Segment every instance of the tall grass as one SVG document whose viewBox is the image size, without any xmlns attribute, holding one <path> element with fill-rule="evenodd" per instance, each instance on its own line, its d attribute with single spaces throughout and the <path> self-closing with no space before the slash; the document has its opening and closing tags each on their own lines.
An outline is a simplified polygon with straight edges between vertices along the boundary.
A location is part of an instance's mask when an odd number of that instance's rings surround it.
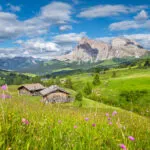
<svg viewBox="0 0 150 150">
<path fill-rule="evenodd" d="M 121 149 L 119 145 L 122 144 L 126 145 L 128 150 L 150 150 L 150 142 L 149 138 L 150 132 L 150 119 L 142 117 L 133 113 L 117 109 L 117 113 L 114 117 L 112 114 L 115 109 L 111 107 L 98 109 L 94 108 L 79 108 L 72 105 L 74 104 L 59 104 L 51 105 L 53 104 L 45 105 L 37 101 L 31 100 L 32 98 L 18 96 L 13 89 L 13 97 L 10 99 L 0 100 L 0 149 L 3 150 L 9 149 L 10 150 L 99 150 L 114 150 Z M 127 136 L 132 136 L 136 139 L 133 141 L 129 140 Z M 27 120 L 30 124 L 23 123 L 23 118 Z"/>
</svg>

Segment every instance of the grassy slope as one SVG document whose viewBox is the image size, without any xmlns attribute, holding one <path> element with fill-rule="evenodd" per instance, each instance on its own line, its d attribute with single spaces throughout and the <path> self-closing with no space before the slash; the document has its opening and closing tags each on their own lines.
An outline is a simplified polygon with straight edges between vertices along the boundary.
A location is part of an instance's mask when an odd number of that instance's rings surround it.
<svg viewBox="0 0 150 150">
<path fill-rule="evenodd" d="M 121 109 L 109 106 L 84 98 L 83 103 L 83 108 L 74 107 L 74 103 L 50 105 L 44 105 L 39 102 L 40 98 L 41 97 L 19 96 L 17 92 L 17 86 L 9 86 L 9 92 L 12 96 L 13 99 L 1 100 L 0 106 L 0 149 L 4 150 L 9 148 L 17 150 L 37 149 L 40 150 L 54 149 L 69 150 L 80 150 L 78 149 L 87 150 L 92 150 L 100 149 L 104 150 L 108 149 L 110 150 L 114 150 L 120 149 L 118 145 L 123 142 L 128 148 L 133 150 L 142 149 L 150 149 L 150 143 L 149 139 L 150 129 L 150 121 L 149 119 Z M 28 119 L 30 125 L 24 125 L 21 121 L 22 117 Z M 135 137 L 135 141 L 130 141 L 127 137 L 131 135 Z M 118 114 L 113 118 L 111 114 L 115 109 Z M 110 115 L 111 121 L 109 121 L 105 115 L 108 112 Z M 85 117 L 89 117 L 89 121 L 85 121 Z M 74 96 L 75 91 L 69 90 Z M 94 127 L 91 125 L 93 124 L 97 125 Z M 108 122 L 112 122 L 111 126 Z"/>
<path fill-rule="evenodd" d="M 121 104 L 125 103 L 120 101 L 120 96 L 119 96 L 122 91 L 129 91 L 134 90 L 132 91 L 139 90 L 144 90 L 148 91 L 148 94 L 145 96 L 138 99 L 137 104 L 136 102 L 134 106 L 135 108 L 133 109 L 137 109 L 140 108 L 141 113 L 150 113 L 150 69 L 126 69 L 128 68 L 125 69 L 115 70 L 116 74 L 116 78 L 112 78 L 112 73 L 114 70 L 107 71 L 105 74 L 102 74 L 100 75 L 101 83 L 100 85 L 95 87 L 93 85 L 93 90 L 98 92 L 100 94 L 102 102 L 111 104 L 116 105 L 117 103 L 117 106 L 121 105 L 121 107 L 126 108 Z M 93 78 L 92 74 L 87 74 L 89 73 L 85 74 L 75 75 L 72 76 L 73 86 L 77 91 L 83 89 L 87 81 L 92 83 Z M 130 110 L 132 109 L 128 107 L 127 109 Z M 126 105 L 127 107 L 127 102 Z"/>
</svg>

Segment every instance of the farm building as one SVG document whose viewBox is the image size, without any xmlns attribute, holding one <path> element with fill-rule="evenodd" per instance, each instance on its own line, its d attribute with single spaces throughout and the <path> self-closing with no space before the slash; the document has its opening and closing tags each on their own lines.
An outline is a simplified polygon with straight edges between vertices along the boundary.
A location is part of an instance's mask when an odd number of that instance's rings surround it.
<svg viewBox="0 0 150 150">
<path fill-rule="evenodd" d="M 23 85 L 18 88 L 20 96 L 21 95 L 26 95 L 39 96 L 40 95 L 40 91 L 44 89 L 45 89 L 45 87 L 39 83 L 34 83 L 36 84 L 27 84 Z"/>
<path fill-rule="evenodd" d="M 61 103 L 69 102 L 73 99 L 70 98 L 70 94 L 68 92 L 56 85 L 53 85 L 45 89 L 40 92 L 43 97 L 42 102 L 49 103 L 59 103 L 63 102 Z"/>
</svg>

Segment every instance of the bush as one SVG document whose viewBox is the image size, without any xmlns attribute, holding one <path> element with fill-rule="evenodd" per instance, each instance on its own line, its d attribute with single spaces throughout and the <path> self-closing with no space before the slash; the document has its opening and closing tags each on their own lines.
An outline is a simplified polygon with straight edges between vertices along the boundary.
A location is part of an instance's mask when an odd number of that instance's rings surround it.
<svg viewBox="0 0 150 150">
<path fill-rule="evenodd" d="M 65 83 L 65 87 L 68 88 L 73 89 L 72 82 L 71 78 L 67 78 Z"/>
<path fill-rule="evenodd" d="M 86 85 L 84 88 L 84 93 L 88 95 L 90 95 L 92 92 L 92 87 L 90 83 L 88 81 Z"/>
<path fill-rule="evenodd" d="M 75 100 L 78 101 L 82 101 L 83 97 L 82 93 L 80 92 L 79 91 L 76 95 Z"/>
<path fill-rule="evenodd" d="M 135 91 L 123 91 L 120 93 L 120 97 L 126 99 L 124 100 L 130 102 L 134 102 L 138 101 L 139 98 L 147 94 L 148 92 L 146 90 L 142 90 L 142 91 L 137 90 Z"/>
<path fill-rule="evenodd" d="M 116 71 L 113 71 L 112 74 L 112 78 L 115 78 L 116 76 Z"/>
<path fill-rule="evenodd" d="M 100 83 L 99 74 L 95 74 L 93 81 L 93 85 L 99 85 Z"/>
</svg>

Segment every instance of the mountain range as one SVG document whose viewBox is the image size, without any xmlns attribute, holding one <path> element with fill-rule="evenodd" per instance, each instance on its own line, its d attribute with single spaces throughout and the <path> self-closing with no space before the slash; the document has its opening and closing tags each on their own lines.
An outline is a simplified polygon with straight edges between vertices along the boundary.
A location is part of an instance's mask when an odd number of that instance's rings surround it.
<svg viewBox="0 0 150 150">
<path fill-rule="evenodd" d="M 85 69 L 93 67 L 97 65 L 98 64 L 104 65 L 105 64 L 114 64 L 119 63 L 113 60 L 112 59 L 114 58 L 123 59 L 118 61 L 120 62 L 124 61 L 122 62 L 128 61 L 131 56 L 132 59 L 137 58 L 138 58 L 147 54 L 149 54 L 149 51 L 144 49 L 141 45 L 134 41 L 129 39 L 123 38 L 116 38 L 111 41 L 111 43 L 108 43 L 97 40 L 93 40 L 86 38 L 82 38 L 81 40 L 72 52 L 63 55 L 58 57 L 55 58 L 57 59 L 50 60 L 46 60 L 36 59 L 32 57 L 24 57 L 4 58 L 0 58 L 0 69 L 11 70 L 17 71 L 20 72 L 26 72 L 40 74 L 46 74 L 63 70 Z M 104 61 L 108 63 L 103 63 Z"/>
<path fill-rule="evenodd" d="M 114 58 L 118 58 L 133 57 L 138 58 L 148 53 L 148 51 L 143 48 L 140 44 L 132 40 L 125 38 L 115 38 L 110 42 L 112 43 L 108 43 L 97 40 L 93 40 L 83 37 L 85 38 L 82 38 L 78 45 L 77 45 L 73 51 L 68 54 L 55 58 L 61 61 L 76 62 L 97 62 L 103 60 L 111 59 Z"/>
<path fill-rule="evenodd" d="M 28 68 L 30 66 L 38 64 L 40 61 L 37 59 L 35 59 L 31 57 L 15 57 L 11 58 L 0 58 L 0 69 L 12 70 L 16 70 L 17 71 L 21 69 Z"/>
</svg>

